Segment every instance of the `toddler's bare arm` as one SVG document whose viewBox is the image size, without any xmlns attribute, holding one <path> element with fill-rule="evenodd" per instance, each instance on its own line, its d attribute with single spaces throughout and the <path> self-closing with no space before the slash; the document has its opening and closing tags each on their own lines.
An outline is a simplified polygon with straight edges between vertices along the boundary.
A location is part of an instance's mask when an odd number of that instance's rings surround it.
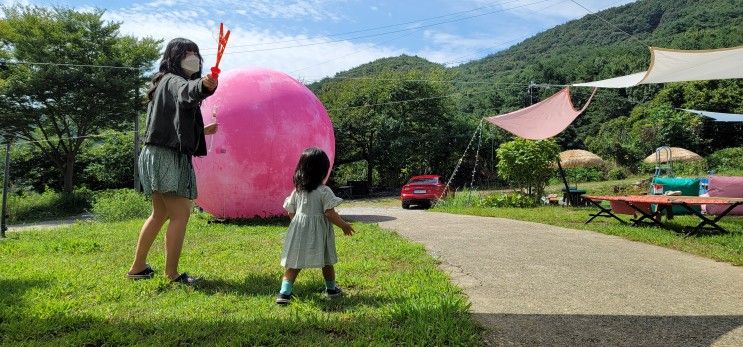
<svg viewBox="0 0 743 347">
<path fill-rule="evenodd" d="M 325 216 L 335 225 L 341 228 L 346 236 L 352 236 L 355 231 L 351 224 L 343 220 L 334 209 L 329 209 L 325 211 Z"/>
</svg>

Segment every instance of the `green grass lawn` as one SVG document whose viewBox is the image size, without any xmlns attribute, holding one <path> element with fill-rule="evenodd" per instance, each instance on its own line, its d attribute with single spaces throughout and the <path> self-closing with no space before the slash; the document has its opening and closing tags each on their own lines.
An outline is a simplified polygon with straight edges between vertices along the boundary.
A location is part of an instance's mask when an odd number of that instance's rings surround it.
<svg viewBox="0 0 743 347">
<path fill-rule="evenodd" d="M 619 189 L 619 193 L 624 194 L 648 192 L 649 188 L 649 181 L 648 181 L 647 185 L 635 186 L 635 183 L 642 182 L 650 179 L 650 176 L 637 176 L 619 180 L 614 180 L 594 182 L 569 182 L 569 186 L 577 186 L 579 189 L 586 190 L 588 195 L 614 195 L 619 194 L 614 192 L 615 187 Z M 556 193 L 560 195 L 565 187 L 563 182 L 553 183 L 545 187 L 545 193 Z"/>
<path fill-rule="evenodd" d="M 668 223 L 663 222 L 670 228 L 646 227 L 635 227 L 621 224 L 616 220 L 599 217 L 589 224 L 584 224 L 590 213 L 596 212 L 597 208 L 577 208 L 554 206 L 544 206 L 535 208 L 493 208 L 471 207 L 441 207 L 433 210 L 450 213 L 505 218 L 528 221 L 559 226 L 573 229 L 588 230 L 621 237 L 632 240 L 648 243 L 679 250 L 738 265 L 743 265 L 743 217 L 727 217 L 718 223 L 730 232 L 726 234 L 688 236 L 680 232 L 698 224 L 699 219 L 692 216 L 677 216 Z M 629 216 L 620 215 L 625 221 Z"/>
<path fill-rule="evenodd" d="M 190 224 L 181 261 L 181 270 L 203 278 L 202 284 L 195 288 L 171 284 L 161 276 L 164 264 L 162 235 L 155 243 L 149 261 L 159 274 L 154 280 L 126 281 L 124 274 L 130 264 L 141 220 L 116 223 L 87 222 L 54 230 L 10 233 L 8 239 L 0 241 L 0 343 L 6 345 L 169 345 L 192 344 L 305 346 L 346 345 L 477 345 L 481 343 L 480 329 L 469 315 L 467 298 L 455 287 L 421 246 L 406 241 L 397 235 L 372 225 L 356 224 L 357 235 L 346 238 L 336 229 L 339 260 L 337 267 L 338 284 L 347 292 L 346 297 L 330 302 L 320 295 L 324 285 L 319 269 L 303 271 L 295 285 L 296 299 L 287 308 L 273 304 L 282 273 L 279 258 L 286 221 L 273 220 L 241 224 L 207 224 L 205 218 L 195 217 Z"/>
</svg>

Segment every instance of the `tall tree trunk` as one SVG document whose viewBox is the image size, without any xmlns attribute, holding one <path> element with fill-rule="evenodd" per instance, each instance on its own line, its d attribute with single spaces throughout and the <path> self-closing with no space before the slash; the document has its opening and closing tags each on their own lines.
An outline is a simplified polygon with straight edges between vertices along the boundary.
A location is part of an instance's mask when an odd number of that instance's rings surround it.
<svg viewBox="0 0 743 347">
<path fill-rule="evenodd" d="M 75 153 L 67 153 L 64 170 L 64 184 L 63 191 L 66 193 L 72 193 L 74 189 L 73 181 L 74 175 Z"/>
</svg>

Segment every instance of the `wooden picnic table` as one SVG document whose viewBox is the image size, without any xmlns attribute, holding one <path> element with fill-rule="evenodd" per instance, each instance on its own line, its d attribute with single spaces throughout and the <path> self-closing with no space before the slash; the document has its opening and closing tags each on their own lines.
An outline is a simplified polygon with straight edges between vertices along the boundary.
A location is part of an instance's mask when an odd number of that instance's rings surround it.
<svg viewBox="0 0 743 347">
<path fill-rule="evenodd" d="M 698 217 L 701 221 L 691 232 L 695 234 L 702 230 L 704 226 L 709 225 L 714 229 L 721 232 L 728 232 L 716 223 L 723 218 L 735 208 L 743 203 L 743 198 L 713 197 L 685 196 L 651 195 L 628 195 L 624 196 L 584 196 L 584 199 L 599 208 L 599 213 L 591 214 L 591 218 L 585 223 L 588 224 L 597 217 L 615 218 L 624 224 L 624 221 L 613 213 L 611 209 L 605 207 L 600 204 L 601 201 L 613 201 L 625 204 L 641 216 L 640 217 L 631 219 L 634 225 L 638 225 L 646 219 L 659 226 L 664 226 L 661 222 L 662 212 L 665 210 L 670 210 L 670 206 L 682 206 L 692 214 Z M 704 215 L 697 209 L 692 207 L 702 205 L 730 205 L 723 212 L 712 219 Z M 657 210 L 648 209 L 649 204 L 653 204 L 658 206 Z"/>
</svg>

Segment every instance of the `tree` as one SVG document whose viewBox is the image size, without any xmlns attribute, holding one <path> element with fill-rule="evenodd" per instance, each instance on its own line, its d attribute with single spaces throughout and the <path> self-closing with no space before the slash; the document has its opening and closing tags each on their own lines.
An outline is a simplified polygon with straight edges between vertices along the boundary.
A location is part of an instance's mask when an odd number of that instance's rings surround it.
<svg viewBox="0 0 743 347">
<path fill-rule="evenodd" d="M 87 164 L 83 173 L 83 180 L 90 189 L 96 190 L 122 188 L 129 188 L 133 186 L 134 155 L 134 149 L 132 145 L 134 138 L 134 133 L 118 133 L 111 130 L 107 130 L 102 133 L 103 138 L 90 145 L 85 147 L 81 153 L 82 159 Z"/>
<path fill-rule="evenodd" d="M 743 109 L 743 84 L 739 81 L 707 81 L 705 82 L 677 83 L 669 84 L 662 88 L 651 101 L 635 107 L 629 115 L 612 119 L 602 124 L 596 135 L 587 137 L 586 144 L 589 149 L 605 158 L 613 158 L 619 165 L 636 168 L 639 161 L 660 146 L 675 146 L 685 148 L 704 155 L 715 149 L 740 145 L 742 137 L 741 126 L 734 123 L 716 123 L 702 118 L 694 114 L 679 110 L 683 108 L 725 112 L 738 112 Z"/>
<path fill-rule="evenodd" d="M 451 100 L 444 96 L 451 93 L 449 86 L 437 81 L 445 79 L 440 72 L 423 73 L 419 72 L 398 72 L 386 71 L 365 79 L 347 79 L 323 84 L 319 96 L 328 109 L 334 124 L 336 139 L 336 165 L 365 161 L 367 165 L 367 181 L 370 187 L 373 183 L 373 172 L 378 171 L 382 186 L 397 186 L 410 173 L 429 173 L 443 170 L 451 163 L 452 147 L 457 148 L 464 140 L 452 135 L 459 133 L 461 123 L 455 118 Z"/>
<path fill-rule="evenodd" d="M 535 141 L 518 138 L 512 141 L 502 144 L 497 151 L 498 162 L 498 174 L 504 179 L 508 181 L 514 186 L 522 191 L 527 193 L 537 199 L 541 197 L 545 187 L 554 170 L 552 166 L 560 150 L 559 146 L 552 140 Z"/>
<path fill-rule="evenodd" d="M 61 8 L 50 9 L 24 6 L 2 7 L 4 18 L 0 20 L 1 56 L 9 60 L 8 69 L 0 77 L 0 88 L 3 94 L 0 100 L 0 124 L 5 134 L 30 141 L 48 158 L 63 175 L 63 190 L 68 193 L 73 191 L 76 160 L 88 136 L 98 134 L 102 129 L 131 130 L 130 122 L 145 107 L 137 96 L 146 79 L 144 75 L 153 65 L 159 54 L 161 41 L 152 39 L 138 39 L 118 33 L 120 24 L 102 21 L 103 11 L 82 12 Z"/>
</svg>

